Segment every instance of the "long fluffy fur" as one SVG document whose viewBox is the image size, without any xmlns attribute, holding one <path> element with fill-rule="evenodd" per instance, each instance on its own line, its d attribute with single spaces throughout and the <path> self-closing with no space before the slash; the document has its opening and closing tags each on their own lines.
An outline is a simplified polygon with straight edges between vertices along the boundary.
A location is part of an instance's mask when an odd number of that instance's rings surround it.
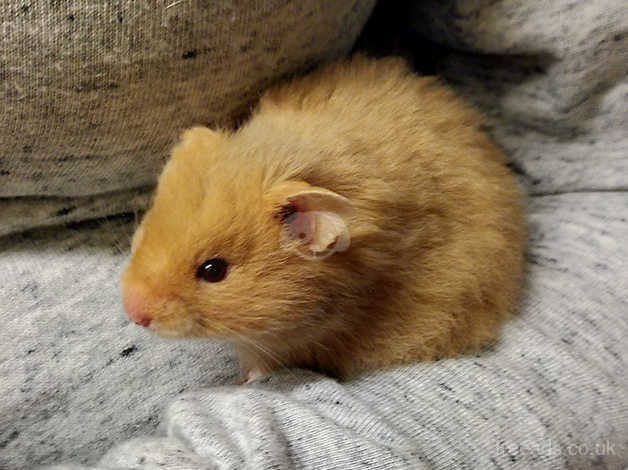
<svg viewBox="0 0 628 470">
<path fill-rule="evenodd" d="M 345 378 L 371 368 L 419 360 L 430 360 L 477 349 L 494 339 L 500 323 L 514 311 L 522 279 L 525 234 L 522 197 L 501 153 L 480 129 L 482 118 L 436 79 L 416 76 L 399 59 L 373 60 L 358 57 L 326 68 L 267 92 L 249 121 L 235 133 L 197 128 L 186 131 L 161 176 L 154 203 L 136 236 L 131 262 L 123 277 L 123 289 L 140 291 L 153 313 L 153 327 L 158 333 L 174 336 L 217 336 L 229 338 L 239 346 L 245 368 L 258 368 L 266 372 L 283 365 L 310 367 Z M 305 260 L 278 247 L 282 219 L 276 216 L 281 202 L 272 190 L 286 181 L 300 181 L 338 193 L 351 201 L 356 212 L 346 221 L 352 238 L 350 248 L 319 262 Z M 194 278 L 196 269 L 205 259 L 222 256 L 231 264 L 225 281 L 209 285 Z"/>
</svg>

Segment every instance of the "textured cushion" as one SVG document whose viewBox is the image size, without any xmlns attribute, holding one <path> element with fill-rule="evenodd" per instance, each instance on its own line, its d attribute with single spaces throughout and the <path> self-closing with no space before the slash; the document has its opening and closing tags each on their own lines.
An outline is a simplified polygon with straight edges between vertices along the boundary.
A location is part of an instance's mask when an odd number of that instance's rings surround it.
<svg viewBox="0 0 628 470">
<path fill-rule="evenodd" d="M 0 110 L 0 143 L 0 234 L 41 224 L 48 224 L 131 211 L 145 205 L 145 198 L 132 199 L 152 185 L 171 144 L 184 128 L 197 124 L 228 125 L 245 113 L 265 87 L 284 76 L 347 54 L 370 12 L 375 1 L 346 0 L 322 3 L 315 0 L 214 1 L 200 0 L 177 0 L 154 2 L 26 2 L 13 0 L 0 4 Z"/>
</svg>

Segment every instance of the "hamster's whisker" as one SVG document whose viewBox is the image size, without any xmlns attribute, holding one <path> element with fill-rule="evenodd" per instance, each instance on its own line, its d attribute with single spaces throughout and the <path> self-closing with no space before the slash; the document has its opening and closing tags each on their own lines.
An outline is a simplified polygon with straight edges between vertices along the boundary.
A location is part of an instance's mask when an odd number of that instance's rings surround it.
<svg viewBox="0 0 628 470">
<path fill-rule="evenodd" d="M 287 366 L 280 359 L 264 348 L 252 340 L 225 325 L 212 323 L 211 328 L 217 330 L 221 333 L 237 337 L 241 341 L 252 346 L 267 356 L 275 363 L 283 367 Z M 203 328 L 207 328 L 207 324 L 204 317 L 195 315 L 194 320 L 196 324 Z M 264 361 L 266 366 L 268 364 Z"/>
<path fill-rule="evenodd" d="M 225 327 L 227 332 L 237 337 L 241 341 L 252 346 L 264 354 L 274 362 L 278 365 L 282 367 L 286 367 L 285 363 L 275 355 L 265 348 L 258 343 L 235 331 Z"/>
<path fill-rule="evenodd" d="M 241 335 L 238 335 L 239 339 L 243 341 L 247 342 L 252 346 L 267 356 L 289 374 L 291 377 L 296 379 L 296 375 L 291 371 L 287 363 L 272 353 L 268 350 L 264 348 L 258 343 L 247 338 Z M 262 357 L 258 358 L 267 365 L 266 361 Z M 273 370 L 275 368 L 269 368 L 269 370 Z"/>
<path fill-rule="evenodd" d="M 289 369 L 287 364 L 276 355 L 269 350 L 263 347 L 257 342 L 243 335 L 224 325 L 219 325 L 225 332 L 235 336 L 241 341 L 251 346 L 256 349 L 265 356 L 272 361 L 271 364 L 274 363 L 284 369 L 294 378 L 296 378 L 295 374 Z M 268 367 L 268 363 L 264 360 L 263 356 L 258 358 Z M 270 366 L 269 370 L 273 370 L 274 368 Z"/>
</svg>

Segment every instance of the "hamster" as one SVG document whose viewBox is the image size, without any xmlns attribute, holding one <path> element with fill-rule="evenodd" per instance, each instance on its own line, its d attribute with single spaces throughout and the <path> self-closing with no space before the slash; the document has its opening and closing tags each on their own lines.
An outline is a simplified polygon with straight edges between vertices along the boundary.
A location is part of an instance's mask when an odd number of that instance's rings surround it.
<svg viewBox="0 0 628 470">
<path fill-rule="evenodd" d="M 503 320 L 514 312 L 522 283 L 526 235 L 523 196 L 502 154 L 482 130 L 482 117 L 433 77 L 416 76 L 401 59 L 370 59 L 360 56 L 326 67 L 266 92 L 248 121 L 235 131 L 196 127 L 185 131 L 162 172 L 152 205 L 133 238 L 130 261 L 121 280 L 124 306 L 131 320 L 165 337 L 206 337 L 230 339 L 239 353 L 244 380 L 263 376 L 280 367 L 305 367 L 345 379 L 372 369 L 455 356 L 492 343 Z"/>
</svg>

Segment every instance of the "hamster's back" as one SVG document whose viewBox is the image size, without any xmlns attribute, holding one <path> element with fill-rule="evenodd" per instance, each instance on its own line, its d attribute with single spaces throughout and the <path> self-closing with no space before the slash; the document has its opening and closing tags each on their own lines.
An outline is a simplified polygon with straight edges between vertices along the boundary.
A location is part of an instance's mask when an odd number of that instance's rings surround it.
<svg viewBox="0 0 628 470">
<path fill-rule="evenodd" d="M 325 187 L 352 200 L 364 220 L 368 220 L 371 228 L 362 232 L 353 227 L 352 251 L 372 261 L 373 269 L 392 270 L 391 278 L 380 283 L 397 292 L 393 299 L 386 295 L 387 307 L 374 307 L 393 314 L 389 328 L 397 328 L 394 317 L 401 314 L 409 336 L 393 345 L 384 339 L 371 351 L 391 350 L 383 357 L 416 355 L 424 358 L 452 354 L 482 345 L 493 338 L 498 323 L 512 312 L 521 284 L 525 234 L 522 197 L 504 156 L 482 130 L 483 118 L 459 97 L 432 77 L 416 76 L 401 59 L 372 60 L 357 57 L 346 63 L 335 64 L 269 92 L 262 100 L 257 112 L 241 132 L 241 138 L 261 150 L 275 179 L 302 179 L 313 185 Z M 429 331 L 430 340 L 417 343 L 417 330 Z M 360 233 L 370 233 L 361 241 Z M 373 236 L 372 225 L 380 235 Z"/>
</svg>

